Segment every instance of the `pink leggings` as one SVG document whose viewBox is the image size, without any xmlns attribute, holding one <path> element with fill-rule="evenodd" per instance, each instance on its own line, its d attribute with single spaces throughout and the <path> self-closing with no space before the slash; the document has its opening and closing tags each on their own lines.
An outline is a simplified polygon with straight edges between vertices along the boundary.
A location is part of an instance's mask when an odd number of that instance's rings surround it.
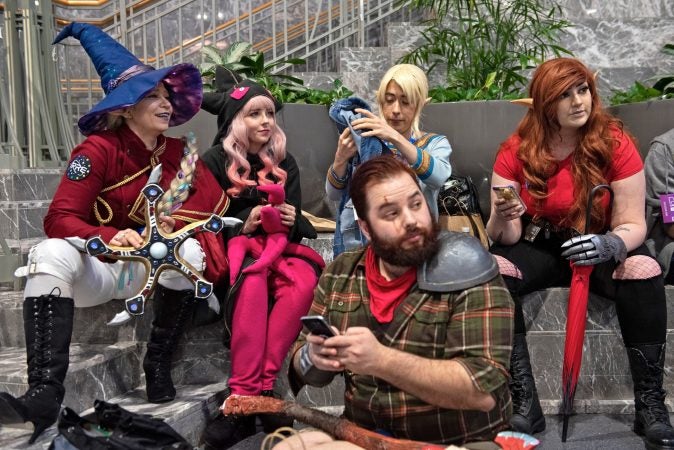
<svg viewBox="0 0 674 450">
<path fill-rule="evenodd" d="M 313 292 L 318 280 L 316 272 L 311 264 L 300 258 L 281 256 L 287 264 L 293 280 L 273 270 L 247 274 L 239 289 L 235 303 L 232 327 L 231 354 L 232 365 L 230 378 L 228 384 L 233 395 L 259 395 L 262 390 L 269 390 L 273 388 L 274 382 L 289 349 L 295 340 L 301 329 L 300 317 L 307 313 L 313 300 Z M 268 315 L 268 289 L 275 295 L 272 309 Z"/>
</svg>

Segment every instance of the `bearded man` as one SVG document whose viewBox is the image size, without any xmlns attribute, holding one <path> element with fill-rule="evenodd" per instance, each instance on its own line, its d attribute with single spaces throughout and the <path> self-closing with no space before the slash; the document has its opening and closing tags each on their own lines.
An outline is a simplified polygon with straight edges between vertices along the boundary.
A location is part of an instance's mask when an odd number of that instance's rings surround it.
<svg viewBox="0 0 674 450">
<path fill-rule="evenodd" d="M 498 432 L 508 427 L 512 407 L 507 380 L 512 342 L 514 306 L 493 258 L 475 239 L 464 233 L 439 232 L 413 171 L 395 159 L 383 156 L 363 163 L 354 176 L 350 191 L 361 229 L 371 243 L 364 248 L 342 254 L 322 273 L 309 314 L 325 316 L 337 335 L 329 338 L 303 332 L 295 345 L 289 376 L 295 394 L 305 384 L 325 387 L 338 372 L 345 376 L 344 416 L 360 426 L 395 437 L 436 443 L 462 445 L 477 441 L 492 441 Z"/>
</svg>

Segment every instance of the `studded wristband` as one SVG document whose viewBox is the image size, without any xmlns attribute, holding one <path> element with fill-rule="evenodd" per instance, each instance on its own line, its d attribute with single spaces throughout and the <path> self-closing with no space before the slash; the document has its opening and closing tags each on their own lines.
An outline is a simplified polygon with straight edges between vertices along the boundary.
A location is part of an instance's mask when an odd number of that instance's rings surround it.
<svg viewBox="0 0 674 450">
<path fill-rule="evenodd" d="M 311 360 L 309 354 L 309 344 L 305 344 L 300 350 L 299 361 L 300 368 L 300 372 L 302 376 L 306 376 L 309 371 L 315 367 Z"/>
</svg>

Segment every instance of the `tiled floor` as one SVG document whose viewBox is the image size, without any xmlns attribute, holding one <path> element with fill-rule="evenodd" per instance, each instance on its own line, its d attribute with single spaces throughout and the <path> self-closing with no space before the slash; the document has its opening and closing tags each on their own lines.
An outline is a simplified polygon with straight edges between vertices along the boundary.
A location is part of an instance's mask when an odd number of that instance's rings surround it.
<svg viewBox="0 0 674 450">
<path fill-rule="evenodd" d="M 620 415 L 584 414 L 572 416 L 566 444 L 561 442 L 561 431 L 562 427 L 561 416 L 546 416 L 547 426 L 546 431 L 535 436 L 542 442 L 537 448 L 537 450 L 632 450 L 645 448 L 642 439 L 632 431 L 633 415 Z M 0 448 L 7 449 L 21 448 L 46 449 L 57 431 L 51 429 L 33 446 L 26 446 L 26 442 L 32 428 L 28 424 L 27 429 L 8 428 L 0 428 Z M 265 435 L 261 432 L 232 447 L 232 450 L 259 450 Z M 301 429 L 302 425 L 296 423 L 296 427 Z"/>
<path fill-rule="evenodd" d="M 544 432 L 536 436 L 541 442 L 537 450 L 635 450 L 645 448 L 642 439 L 631 430 L 633 415 L 612 415 L 586 414 L 574 416 L 571 419 L 566 443 L 561 443 L 561 433 L 562 427 L 561 416 L 547 416 L 547 428 Z M 258 434 L 234 446 L 231 450 L 259 450 L 265 435 L 259 432 Z"/>
</svg>

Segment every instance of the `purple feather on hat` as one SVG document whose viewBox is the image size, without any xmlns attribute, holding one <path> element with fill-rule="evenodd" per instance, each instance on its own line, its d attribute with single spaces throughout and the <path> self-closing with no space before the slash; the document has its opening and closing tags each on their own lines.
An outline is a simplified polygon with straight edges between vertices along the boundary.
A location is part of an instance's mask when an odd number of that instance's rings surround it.
<svg viewBox="0 0 674 450">
<path fill-rule="evenodd" d="M 161 82 L 165 83 L 173 109 L 169 126 L 179 125 L 191 119 L 199 110 L 202 99 L 202 80 L 198 70 L 193 64 L 179 64 L 166 68 L 156 69 L 144 64 L 123 46 L 107 34 L 93 25 L 73 22 L 60 31 L 52 43 L 58 43 L 67 37 L 77 38 L 90 58 L 100 78 L 105 97 L 78 121 L 79 130 L 86 136 L 106 128 L 107 120 L 107 113 L 137 104 Z"/>
</svg>

